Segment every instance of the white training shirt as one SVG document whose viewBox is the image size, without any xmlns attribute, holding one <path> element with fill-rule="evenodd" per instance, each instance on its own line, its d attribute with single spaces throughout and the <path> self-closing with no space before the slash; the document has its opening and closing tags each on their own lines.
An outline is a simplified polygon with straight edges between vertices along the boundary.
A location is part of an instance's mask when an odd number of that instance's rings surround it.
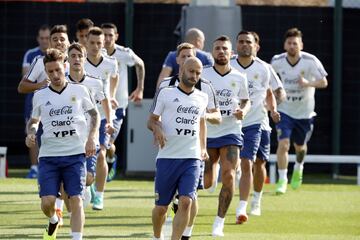
<svg viewBox="0 0 360 240">
<path fill-rule="evenodd" d="M 131 67 L 135 65 L 136 54 L 134 53 L 132 49 L 128 48 L 126 48 L 117 44 L 115 44 L 115 49 L 113 53 L 109 55 L 113 57 L 117 60 L 119 77 L 119 82 L 118 87 L 116 91 L 115 97 L 119 104 L 119 108 L 127 108 L 128 104 L 129 93 L 128 90 L 128 67 Z"/>
<path fill-rule="evenodd" d="M 214 88 L 212 86 L 209 81 L 206 80 L 201 78 L 199 81 L 200 81 L 200 88 L 197 88 L 198 84 L 194 87 L 201 91 L 207 94 L 208 96 L 208 101 L 207 110 L 211 110 L 214 109 L 219 108 L 218 102 L 216 97 Z M 160 83 L 159 88 L 170 86 L 171 82 L 171 81 L 173 77 L 167 77 Z M 178 86 L 180 81 L 177 75 L 176 77 L 176 81 L 174 82 L 174 86 Z"/>
<path fill-rule="evenodd" d="M 33 61 L 28 72 L 25 76 L 25 78 L 34 83 L 38 83 L 43 81 L 47 79 L 49 79 L 46 73 L 44 64 L 43 62 L 44 56 L 37 56 Z M 67 76 L 69 72 L 69 65 L 68 61 L 65 61 L 65 76 Z"/>
<path fill-rule="evenodd" d="M 309 87 L 302 88 L 298 83 L 300 76 L 304 77 L 307 81 L 314 81 L 322 79 L 327 76 L 327 73 L 319 60 L 314 55 L 304 52 L 300 52 L 300 59 L 296 64 L 292 65 L 287 61 L 287 53 L 278 54 L 273 57 L 271 63 L 274 69 L 280 77 L 283 83 L 286 94 L 286 98 L 278 107 L 278 111 L 282 112 L 296 119 L 309 119 L 316 115 L 314 111 L 315 107 L 315 88 Z"/>
<path fill-rule="evenodd" d="M 158 152 L 157 158 L 171 158 L 184 159 L 193 158 L 200 159 L 201 157 L 200 140 L 200 118 L 205 117 L 206 107 L 208 100 L 208 98 L 206 94 L 196 89 L 189 94 L 183 91 L 178 87 L 172 86 L 159 89 L 154 99 L 150 112 L 161 117 L 162 129 L 166 138 L 165 146 Z"/>
<path fill-rule="evenodd" d="M 110 101 L 110 78 L 116 76 L 118 71 L 117 64 L 115 58 L 103 55 L 100 61 L 97 65 L 95 65 L 89 61 L 89 59 L 88 58 L 85 62 L 84 68 L 88 75 L 90 75 L 101 79 L 103 84 L 103 91 L 105 95 L 105 97 L 109 99 Z M 99 114 L 100 112 L 101 119 L 105 119 L 105 114 L 101 104 L 98 104 Z M 112 111 L 111 115 L 114 115 L 114 111 Z"/>
<path fill-rule="evenodd" d="M 249 111 L 242 122 L 244 128 L 255 124 L 260 124 L 267 116 L 267 111 L 264 106 L 267 90 L 269 86 L 271 74 L 269 69 L 266 63 L 258 58 L 256 58 L 251 62 L 249 66 L 243 67 L 240 63 L 237 58 L 230 61 L 231 66 L 235 68 L 242 73 L 246 75 L 248 83 L 249 94 L 251 103 L 251 107 Z"/>
<path fill-rule="evenodd" d="M 40 120 L 43 125 L 43 133 L 41 136 L 41 145 L 39 153 L 39 157 L 59 156 L 68 156 L 78 154 L 85 153 L 85 146 L 88 135 L 87 126 L 85 116 L 85 112 L 95 108 L 95 104 L 87 88 L 79 84 L 74 84 L 68 83 L 61 92 L 54 91 L 50 86 L 39 90 L 34 93 L 33 104 L 32 118 Z"/>
<path fill-rule="evenodd" d="M 240 101 L 245 99 L 249 99 L 248 89 L 248 85 L 247 80 L 245 75 L 233 68 L 226 74 L 222 75 L 217 72 L 213 66 L 208 68 L 204 68 L 201 76 L 205 79 L 209 81 L 213 87 L 219 103 L 219 106 L 222 117 L 222 121 L 219 125 L 207 124 L 207 134 L 208 138 L 215 138 L 231 134 L 241 134 L 241 121 L 236 119 L 233 115 L 234 110 L 239 106 Z"/>
</svg>

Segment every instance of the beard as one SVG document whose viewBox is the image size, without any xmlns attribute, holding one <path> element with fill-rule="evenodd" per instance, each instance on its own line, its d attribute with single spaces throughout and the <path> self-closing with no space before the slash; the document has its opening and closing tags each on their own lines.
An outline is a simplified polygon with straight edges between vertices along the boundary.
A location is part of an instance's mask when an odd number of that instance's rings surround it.
<svg viewBox="0 0 360 240">
<path fill-rule="evenodd" d="M 194 80 L 189 78 L 188 78 L 184 72 L 181 79 L 183 83 L 185 86 L 190 88 L 196 85 L 196 81 L 191 81 L 189 80 Z"/>
<path fill-rule="evenodd" d="M 215 63 L 218 65 L 222 65 L 223 66 L 228 64 L 229 60 L 225 58 L 223 59 L 216 59 L 218 58 L 214 59 Z"/>
</svg>

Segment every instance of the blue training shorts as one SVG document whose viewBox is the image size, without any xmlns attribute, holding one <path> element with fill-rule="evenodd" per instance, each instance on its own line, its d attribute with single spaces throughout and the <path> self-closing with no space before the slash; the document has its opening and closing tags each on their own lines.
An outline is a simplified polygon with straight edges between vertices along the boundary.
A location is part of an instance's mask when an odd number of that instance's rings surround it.
<svg viewBox="0 0 360 240">
<path fill-rule="evenodd" d="M 90 173 L 95 177 L 96 175 L 96 164 L 98 155 L 100 151 L 100 148 L 97 144 L 96 149 L 96 154 L 92 156 L 86 158 L 86 171 Z"/>
<path fill-rule="evenodd" d="M 156 161 L 155 188 L 155 205 L 168 206 L 172 200 L 177 189 L 179 196 L 187 196 L 194 200 L 198 194 L 196 192 L 198 184 L 200 172 L 200 159 L 173 159 L 161 158 Z"/>
<path fill-rule="evenodd" d="M 243 127 L 242 130 L 244 134 L 244 143 L 243 147 L 240 152 L 240 157 L 243 158 L 250 159 L 248 160 L 254 161 L 259 148 L 261 137 L 261 125 L 259 124 L 256 124 L 245 127 Z"/>
<path fill-rule="evenodd" d="M 77 155 L 53 157 L 40 157 L 39 160 L 38 171 L 39 169 L 38 176 L 39 193 L 40 197 L 49 195 L 53 196 L 57 196 L 59 191 L 61 182 L 63 182 L 65 192 L 70 196 L 75 196 L 79 195 L 82 196 L 85 188 L 86 176 L 86 168 L 85 164 L 86 158 L 84 154 L 77 154 Z"/>
<path fill-rule="evenodd" d="M 106 119 L 102 119 L 100 124 L 99 131 L 99 139 L 100 145 L 106 146 L 104 147 L 107 149 L 109 149 L 110 136 L 106 131 L 105 124 L 106 126 L 107 121 Z"/>
<path fill-rule="evenodd" d="M 220 137 L 214 138 L 207 138 L 207 148 L 219 148 L 230 145 L 235 145 L 241 147 L 243 144 L 243 139 L 241 135 L 235 134 L 228 134 L 230 135 L 225 135 Z"/>
<path fill-rule="evenodd" d="M 257 158 L 262 159 L 260 160 L 268 161 L 270 154 L 270 136 L 271 132 L 266 130 L 261 130 L 261 138 L 260 143 L 257 154 Z"/>
<path fill-rule="evenodd" d="M 114 133 L 110 136 L 110 141 L 112 141 L 114 142 L 118 136 L 121 129 L 122 124 L 125 117 L 126 112 L 124 108 L 118 108 L 115 113 L 116 117 L 113 121 L 113 125 L 115 129 Z"/>
<path fill-rule="evenodd" d="M 280 111 L 281 116 L 281 120 L 277 125 L 276 123 L 277 134 L 278 140 L 280 140 L 288 138 L 295 142 L 298 145 L 303 145 L 309 141 L 311 137 L 313 130 L 313 126 L 314 118 L 306 119 L 295 119 L 281 112 Z"/>
</svg>

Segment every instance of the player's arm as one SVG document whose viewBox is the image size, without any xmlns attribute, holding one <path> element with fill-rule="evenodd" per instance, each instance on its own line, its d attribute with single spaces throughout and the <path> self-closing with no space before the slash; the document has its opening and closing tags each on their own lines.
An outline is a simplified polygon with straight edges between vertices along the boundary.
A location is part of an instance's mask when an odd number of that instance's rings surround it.
<svg viewBox="0 0 360 240">
<path fill-rule="evenodd" d="M 130 94 L 129 99 L 132 101 L 137 102 L 141 102 L 143 98 L 144 83 L 145 75 L 145 66 L 143 60 L 135 54 L 134 55 L 135 67 L 137 78 L 137 86 L 135 90 Z"/>
<path fill-rule="evenodd" d="M 284 101 L 286 97 L 286 93 L 284 89 L 285 88 L 280 87 L 275 90 L 273 92 L 274 95 L 277 103 L 278 105 Z"/>
<path fill-rule="evenodd" d="M 321 79 L 316 80 L 314 81 L 310 81 L 302 77 L 301 76 L 298 82 L 301 87 L 307 87 L 322 88 L 326 88 L 328 86 L 328 82 L 326 77 L 324 77 Z"/>
<path fill-rule="evenodd" d="M 147 125 L 148 129 L 152 131 L 153 133 L 155 145 L 156 144 L 160 146 L 160 148 L 163 148 L 166 142 L 166 139 L 162 129 L 161 121 L 160 120 L 160 116 L 155 114 L 151 113 L 148 120 Z"/>
<path fill-rule="evenodd" d="M 110 102 L 111 106 L 115 109 L 117 109 L 118 105 L 118 103 L 115 98 L 115 95 L 118 87 L 119 81 L 119 74 L 117 74 L 115 75 L 110 77 Z"/>
<path fill-rule="evenodd" d="M 207 131 L 206 122 L 205 118 L 200 118 L 200 131 L 199 135 L 200 139 L 201 155 L 201 160 L 207 160 L 209 157 L 207 151 L 206 141 L 207 135 Z"/>
<path fill-rule="evenodd" d="M 23 66 L 22 69 L 22 76 L 25 76 L 28 72 L 30 67 L 27 65 L 25 66 Z"/>
<path fill-rule="evenodd" d="M 112 112 L 110 100 L 108 98 L 104 98 L 101 102 L 101 104 L 103 108 L 106 120 L 106 131 L 108 134 L 112 134 L 115 130 L 112 123 L 113 123 L 112 121 L 111 110 Z"/>
<path fill-rule="evenodd" d="M 250 100 L 248 99 L 241 99 L 239 104 L 239 108 L 235 109 L 237 110 L 232 114 L 239 120 L 243 120 L 245 116 L 250 109 Z"/>
<path fill-rule="evenodd" d="M 161 82 L 162 80 L 163 82 L 163 79 L 168 77 L 170 76 L 172 72 L 172 68 L 167 66 L 163 66 L 158 78 L 156 88 L 157 86 L 157 90 L 158 89 Z"/>
<path fill-rule="evenodd" d="M 215 109 L 211 109 L 207 110 L 207 112 L 205 116 L 205 118 L 209 123 L 214 124 L 220 124 L 222 120 L 221 113 L 220 114 L 220 109 L 218 108 L 213 108 Z"/>
<path fill-rule="evenodd" d="M 35 83 L 31 81 L 25 77 L 23 77 L 19 84 L 17 89 L 19 93 L 20 93 L 24 94 L 33 92 L 43 87 L 48 85 L 49 83 L 49 81 L 47 80 L 42 81 L 38 83 Z"/>
<path fill-rule="evenodd" d="M 35 146 L 36 142 L 36 134 L 39 124 L 40 120 L 35 118 L 32 118 L 28 120 L 26 128 L 27 135 L 25 141 L 27 147 L 31 148 Z"/>
<path fill-rule="evenodd" d="M 280 121 L 280 115 L 277 111 L 277 105 L 275 97 L 271 89 L 270 88 L 266 90 L 268 91 L 267 92 L 266 99 L 265 99 L 267 107 L 270 112 L 271 117 L 274 122 L 277 123 Z"/>
<path fill-rule="evenodd" d="M 100 125 L 100 116 L 96 108 L 94 108 L 87 111 L 90 117 L 90 129 L 85 147 L 86 155 L 87 157 L 95 155 L 96 153 L 95 137 Z"/>
</svg>

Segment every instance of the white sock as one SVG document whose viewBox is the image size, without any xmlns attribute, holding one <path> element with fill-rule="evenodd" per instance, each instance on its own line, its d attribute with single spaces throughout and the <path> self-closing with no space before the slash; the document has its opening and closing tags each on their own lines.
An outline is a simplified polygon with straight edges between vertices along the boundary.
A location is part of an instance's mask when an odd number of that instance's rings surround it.
<svg viewBox="0 0 360 240">
<path fill-rule="evenodd" d="M 254 191 L 253 193 L 254 197 L 253 195 L 253 201 L 258 202 L 260 202 L 262 197 L 263 191 L 259 192 Z"/>
<path fill-rule="evenodd" d="M 31 165 L 31 169 L 32 169 L 37 172 L 38 172 L 38 165 Z"/>
<path fill-rule="evenodd" d="M 55 208 L 58 209 L 60 209 L 62 212 L 63 210 L 64 201 L 62 199 L 58 198 L 56 198 L 55 204 Z"/>
<path fill-rule="evenodd" d="M 226 218 L 222 218 L 218 216 L 216 216 L 215 219 L 214 223 L 217 224 L 224 225 L 225 219 Z"/>
<path fill-rule="evenodd" d="M 280 180 L 287 180 L 287 171 L 289 170 L 285 169 L 278 169 L 279 179 Z"/>
<path fill-rule="evenodd" d="M 155 238 L 157 237 L 153 236 L 153 240 L 163 240 L 163 239 L 162 235 L 160 238 Z"/>
<path fill-rule="evenodd" d="M 53 224 L 57 223 L 59 220 L 57 215 L 56 212 L 55 212 L 53 216 L 50 218 L 49 219 L 50 223 Z"/>
<path fill-rule="evenodd" d="M 190 226 L 191 227 L 188 226 L 186 227 L 182 235 L 182 236 L 191 237 L 193 228 L 194 225 Z"/>
<path fill-rule="evenodd" d="M 102 192 L 96 191 L 95 195 L 96 193 L 96 197 L 98 197 L 103 198 L 104 192 Z"/>
<path fill-rule="evenodd" d="M 238 206 L 236 210 L 236 216 L 238 216 L 242 214 L 246 214 L 247 203 L 248 205 L 247 201 L 241 200 L 240 199 Z"/>
<path fill-rule="evenodd" d="M 73 232 L 71 233 L 72 237 L 72 240 L 82 240 L 82 233 L 80 232 Z"/>
<path fill-rule="evenodd" d="M 295 161 L 294 170 L 303 170 L 304 166 L 304 162 L 300 163 L 296 162 Z"/>
</svg>

